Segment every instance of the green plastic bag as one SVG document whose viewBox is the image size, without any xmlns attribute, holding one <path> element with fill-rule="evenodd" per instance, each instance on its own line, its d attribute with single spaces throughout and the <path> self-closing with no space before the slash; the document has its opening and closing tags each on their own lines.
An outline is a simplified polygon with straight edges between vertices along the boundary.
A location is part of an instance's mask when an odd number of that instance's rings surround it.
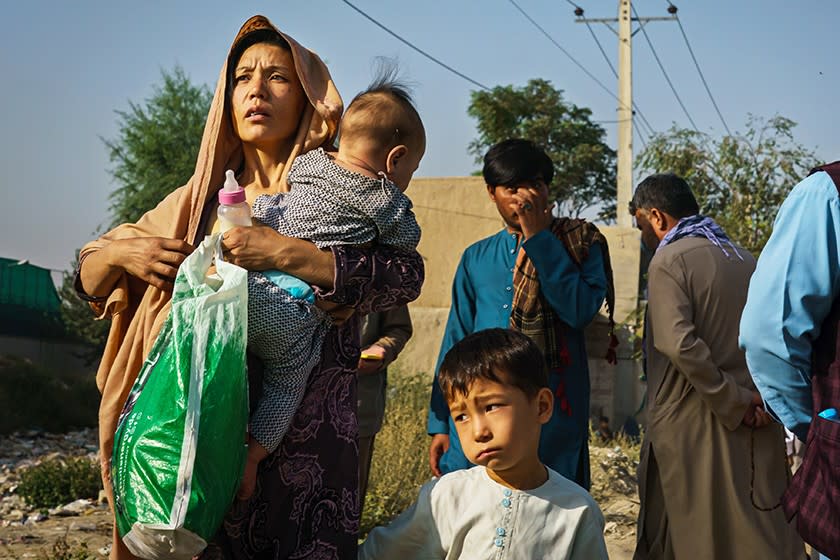
<svg viewBox="0 0 840 560">
<path fill-rule="evenodd" d="M 248 418 L 248 394 L 246 365 L 247 301 L 247 270 L 222 261 L 219 234 L 209 237 L 180 265 L 175 282 L 171 311 L 140 372 L 121 415 L 115 437 L 112 468 L 116 524 L 123 541 L 132 553 L 142 558 L 190 559 L 206 547 L 207 540 L 215 534 L 232 502 L 242 476 L 246 453 L 245 442 Z M 206 276 L 216 254 L 216 275 Z"/>
</svg>

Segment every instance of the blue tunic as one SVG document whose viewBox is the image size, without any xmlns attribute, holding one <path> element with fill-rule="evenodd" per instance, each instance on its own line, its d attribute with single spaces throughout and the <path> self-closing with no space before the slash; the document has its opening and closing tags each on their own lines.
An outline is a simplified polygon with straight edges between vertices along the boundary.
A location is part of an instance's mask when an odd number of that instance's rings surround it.
<svg viewBox="0 0 840 560">
<path fill-rule="evenodd" d="M 581 268 L 573 262 L 562 242 L 546 229 L 521 244 L 537 269 L 542 294 L 568 328 L 564 333 L 571 361 L 562 371 L 549 372 L 550 387 L 556 396 L 553 418 L 542 428 L 539 457 L 547 466 L 584 487 L 589 488 L 588 433 L 590 383 L 583 329 L 594 317 L 604 301 L 607 284 L 600 245 L 593 245 Z M 503 229 L 497 234 L 477 242 L 466 249 L 458 266 L 453 283 L 451 307 L 438 359 L 432 391 L 428 422 L 428 434 L 450 434 L 450 447 L 440 461 L 440 468 L 445 473 L 473 466 L 464 455 L 447 405 L 437 382 L 437 371 L 447 351 L 465 336 L 483 329 L 509 327 L 513 292 L 513 270 L 520 246 L 518 234 Z M 561 402 L 568 401 L 569 409 L 561 410 Z"/>
<path fill-rule="evenodd" d="M 750 283 L 747 302 L 740 324 L 740 345 L 745 351 L 749 370 L 770 412 L 801 440 L 806 441 L 813 410 L 811 387 L 811 350 L 823 323 L 840 291 L 840 199 L 829 174 L 818 172 L 801 181 L 791 192 L 778 213 L 771 236 L 761 254 Z"/>
</svg>

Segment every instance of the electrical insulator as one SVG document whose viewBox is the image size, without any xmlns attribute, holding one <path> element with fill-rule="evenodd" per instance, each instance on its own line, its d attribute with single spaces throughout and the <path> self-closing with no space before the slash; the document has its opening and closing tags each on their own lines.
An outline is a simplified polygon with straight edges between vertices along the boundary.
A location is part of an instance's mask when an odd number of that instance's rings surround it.
<svg viewBox="0 0 840 560">
<path fill-rule="evenodd" d="M 667 10 L 669 14 L 674 15 L 676 15 L 678 11 L 678 9 L 676 5 L 670 4 Z"/>
<path fill-rule="evenodd" d="M 574 12 L 577 17 L 582 17 L 584 13 L 584 10 L 580 7 L 579 6 L 575 8 Z"/>
</svg>

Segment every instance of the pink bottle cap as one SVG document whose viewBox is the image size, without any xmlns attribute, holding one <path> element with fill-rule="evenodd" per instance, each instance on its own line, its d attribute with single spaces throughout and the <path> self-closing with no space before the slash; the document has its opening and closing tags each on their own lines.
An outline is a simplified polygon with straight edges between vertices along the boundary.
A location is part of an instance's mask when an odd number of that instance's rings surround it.
<svg viewBox="0 0 840 560">
<path fill-rule="evenodd" d="M 245 190 L 237 183 L 233 170 L 226 170 L 226 179 L 222 188 L 218 193 L 219 203 L 225 205 L 233 205 L 246 201 Z"/>
</svg>

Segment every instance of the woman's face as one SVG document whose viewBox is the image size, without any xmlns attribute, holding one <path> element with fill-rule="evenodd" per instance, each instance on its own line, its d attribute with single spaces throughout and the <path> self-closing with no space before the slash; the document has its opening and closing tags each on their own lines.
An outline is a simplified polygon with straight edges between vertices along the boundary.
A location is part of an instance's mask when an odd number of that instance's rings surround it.
<svg viewBox="0 0 840 560">
<path fill-rule="evenodd" d="M 302 112 L 307 101 L 295 69 L 291 52 L 279 46 L 267 43 L 258 43 L 245 50 L 237 63 L 234 71 L 233 90 L 231 100 L 234 131 L 243 142 L 267 149 L 291 140 L 297 129 Z"/>
</svg>

